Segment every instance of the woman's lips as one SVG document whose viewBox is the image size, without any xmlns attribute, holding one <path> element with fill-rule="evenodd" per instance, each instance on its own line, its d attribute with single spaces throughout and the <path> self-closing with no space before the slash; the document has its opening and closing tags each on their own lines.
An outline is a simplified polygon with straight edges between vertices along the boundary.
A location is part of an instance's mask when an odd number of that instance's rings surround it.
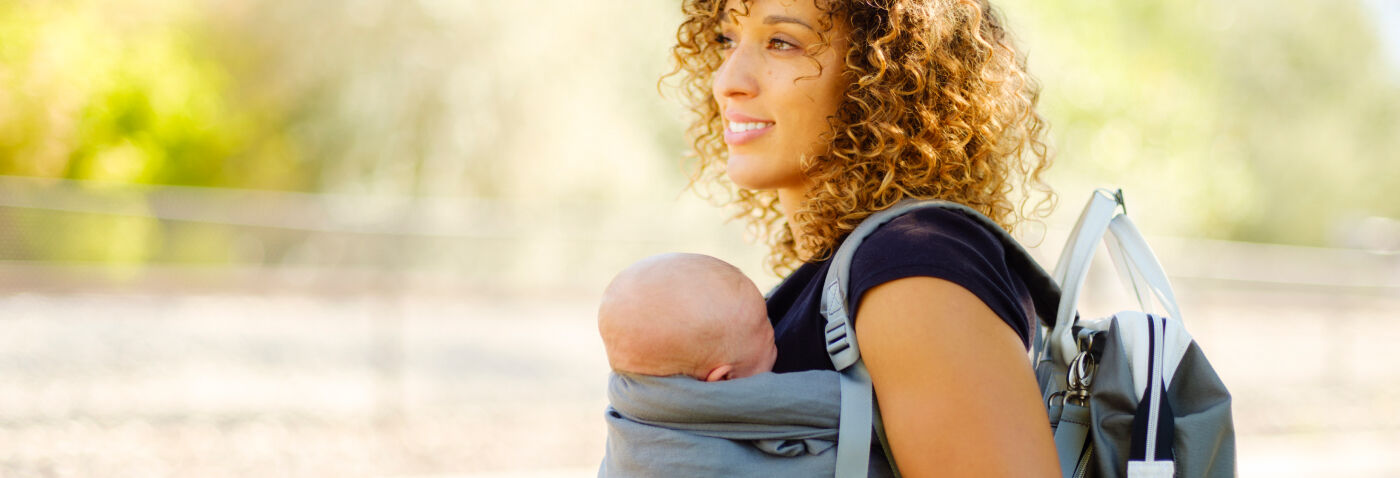
<svg viewBox="0 0 1400 478">
<path fill-rule="evenodd" d="M 776 124 L 771 122 L 760 122 L 745 123 L 725 122 L 724 140 L 728 145 L 735 146 L 745 144 L 769 132 Z M 740 131 L 734 130 L 737 125 Z M 761 127 L 757 124 L 761 123 Z"/>
</svg>

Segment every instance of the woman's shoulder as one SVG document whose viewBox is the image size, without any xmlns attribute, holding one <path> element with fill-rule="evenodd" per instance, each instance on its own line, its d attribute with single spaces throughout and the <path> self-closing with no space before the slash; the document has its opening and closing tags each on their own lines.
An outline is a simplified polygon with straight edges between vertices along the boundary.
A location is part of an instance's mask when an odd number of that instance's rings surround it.
<svg viewBox="0 0 1400 478">
<path fill-rule="evenodd" d="M 1031 308 L 1030 295 L 1023 281 L 1008 264 L 1004 247 L 998 235 L 981 222 L 959 211 L 933 208 L 916 210 L 894 219 L 872 233 L 856 250 L 850 270 L 852 307 L 858 309 L 860 300 L 868 290 L 887 282 L 909 277 L 932 277 L 949 281 L 973 293 L 1008 324 L 1025 340 L 1029 340 L 1028 314 Z"/>
<path fill-rule="evenodd" d="M 853 260 L 853 269 L 882 269 L 921 264 L 935 264 L 956 268 L 1005 267 L 1004 249 L 997 235 L 977 220 L 960 211 L 937 208 L 929 208 L 912 211 L 898 217 L 871 233 L 856 251 Z"/>
</svg>

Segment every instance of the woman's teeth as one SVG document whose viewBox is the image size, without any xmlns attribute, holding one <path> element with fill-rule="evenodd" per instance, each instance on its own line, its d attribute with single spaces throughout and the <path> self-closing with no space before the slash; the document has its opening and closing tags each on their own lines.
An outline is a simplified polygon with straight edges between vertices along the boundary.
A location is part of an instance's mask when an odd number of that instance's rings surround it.
<svg viewBox="0 0 1400 478">
<path fill-rule="evenodd" d="M 728 122 L 728 129 L 733 132 L 742 132 L 765 128 L 774 124 L 773 122 L 732 122 Z"/>
</svg>

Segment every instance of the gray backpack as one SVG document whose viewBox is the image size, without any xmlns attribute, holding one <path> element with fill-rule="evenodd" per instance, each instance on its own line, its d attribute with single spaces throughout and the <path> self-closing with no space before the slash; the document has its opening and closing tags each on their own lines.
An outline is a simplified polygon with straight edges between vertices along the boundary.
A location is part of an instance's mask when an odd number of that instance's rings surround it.
<svg viewBox="0 0 1400 478">
<path fill-rule="evenodd" d="M 822 306 L 829 354 L 836 369 L 841 372 L 841 412 L 835 477 L 867 476 L 872 431 L 885 444 L 869 376 L 861 362 L 847 299 L 851 261 L 859 244 L 879 226 L 914 209 L 941 208 L 959 211 L 980 222 L 1001 239 L 1008 265 L 1019 274 L 1032 293 L 1039 322 L 1031 354 L 1047 408 L 1063 477 L 1214 477 L 1235 475 L 1234 432 L 1228 391 L 1184 327 L 1174 294 L 1158 261 L 1125 213 L 1121 194 L 1099 189 L 1094 193 L 1065 245 L 1052 278 L 1016 241 L 990 219 L 965 206 L 947 201 L 907 200 L 867 218 L 848 237 L 835 254 L 823 290 Z M 1121 277 L 1142 305 L 1142 311 L 1126 311 L 1098 320 L 1081 320 L 1074 309 L 1098 241 L 1105 240 Z M 1149 314 L 1154 299 L 1165 311 L 1164 315 Z"/>
</svg>

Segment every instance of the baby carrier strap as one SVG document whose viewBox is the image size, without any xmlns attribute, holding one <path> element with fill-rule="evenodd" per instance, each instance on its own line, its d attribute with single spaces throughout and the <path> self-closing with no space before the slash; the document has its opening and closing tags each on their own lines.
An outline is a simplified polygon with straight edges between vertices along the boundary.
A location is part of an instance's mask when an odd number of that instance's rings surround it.
<svg viewBox="0 0 1400 478">
<path fill-rule="evenodd" d="M 839 478 L 868 476 L 871 430 L 875 431 L 888 456 L 889 452 L 874 402 L 871 379 L 861 359 L 855 335 L 854 319 L 848 308 L 851 263 L 860 244 L 880 226 L 911 211 L 934 208 L 958 211 L 970 217 L 994 234 L 1002 244 L 1008 266 L 1019 275 L 1032 295 L 1037 315 L 1043 320 L 1054 317 L 1059 304 L 1060 290 L 1055 281 L 1043 270 L 1023 247 L 995 222 L 973 209 L 961 204 L 942 200 L 906 199 L 889 208 L 875 213 L 865 219 L 847 237 L 834 254 L 823 288 L 821 311 L 826 320 L 825 333 L 828 354 L 836 370 L 841 372 L 841 411 L 835 476 Z M 1033 324 L 1033 328 L 1039 336 L 1040 324 Z M 895 466 L 891 455 L 890 466 Z"/>
</svg>

